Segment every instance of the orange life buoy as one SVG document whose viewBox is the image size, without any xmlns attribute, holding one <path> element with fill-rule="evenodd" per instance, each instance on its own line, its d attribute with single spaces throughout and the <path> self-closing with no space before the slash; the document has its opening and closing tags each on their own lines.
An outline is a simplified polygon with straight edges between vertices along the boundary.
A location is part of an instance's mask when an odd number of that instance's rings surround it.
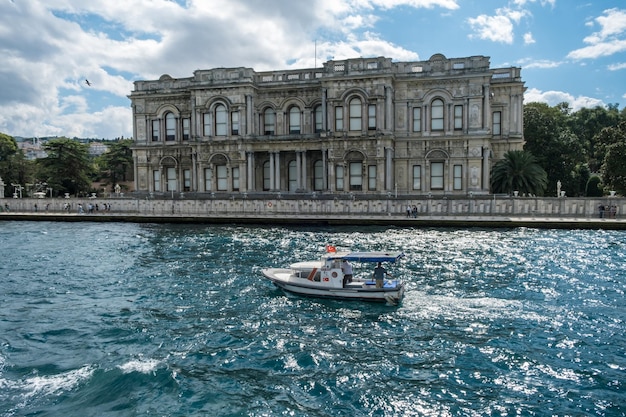
<svg viewBox="0 0 626 417">
<path fill-rule="evenodd" d="M 272 202 L 268 202 L 267 204 L 269 208 L 270 207 L 271 209 L 272 205 Z"/>
<path fill-rule="evenodd" d="M 328 277 L 324 277 L 323 281 L 324 280 L 326 282 L 330 281 L 329 280 L 329 278 Z"/>
</svg>

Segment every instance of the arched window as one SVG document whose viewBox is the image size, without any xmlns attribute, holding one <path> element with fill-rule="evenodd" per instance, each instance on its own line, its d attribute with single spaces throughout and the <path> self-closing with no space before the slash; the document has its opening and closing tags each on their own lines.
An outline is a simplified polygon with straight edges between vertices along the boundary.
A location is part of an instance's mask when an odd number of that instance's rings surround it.
<svg viewBox="0 0 626 417">
<path fill-rule="evenodd" d="M 227 117 L 226 106 L 220 104 L 215 107 L 215 136 L 226 136 L 227 132 Z"/>
<path fill-rule="evenodd" d="M 227 175 L 228 170 L 226 165 L 215 165 L 216 179 L 216 187 L 218 191 L 228 191 L 228 173 Z"/>
<path fill-rule="evenodd" d="M 297 165 L 295 160 L 293 160 L 289 162 L 288 167 L 288 188 L 290 192 L 294 192 L 297 191 Z"/>
<path fill-rule="evenodd" d="M 349 103 L 349 131 L 358 131 L 362 130 L 362 107 L 360 98 L 352 98 Z"/>
<path fill-rule="evenodd" d="M 273 109 L 269 108 L 268 108 L 264 111 L 263 116 L 263 130 L 265 135 L 274 135 L 275 133 L 275 113 Z"/>
<path fill-rule="evenodd" d="M 152 141 L 155 142 L 160 140 L 160 132 L 159 125 L 160 127 L 160 122 L 158 119 L 152 121 Z"/>
<path fill-rule="evenodd" d="M 323 128 L 322 119 L 322 107 L 323 106 L 319 105 L 315 107 L 314 112 L 314 119 L 315 133 L 319 133 L 321 132 Z"/>
<path fill-rule="evenodd" d="M 290 108 L 289 115 L 289 134 L 301 134 L 301 116 L 300 109 L 294 106 Z"/>
<path fill-rule="evenodd" d="M 270 189 L 270 162 L 266 160 L 263 164 L 263 190 L 265 191 L 269 191 Z"/>
<path fill-rule="evenodd" d="M 443 100 L 439 99 L 434 99 L 431 105 L 431 131 L 440 131 L 444 130 L 444 105 Z"/>
<path fill-rule="evenodd" d="M 443 190 L 444 186 L 444 162 L 431 162 L 430 166 L 431 170 L 430 187 L 431 190 Z"/>
<path fill-rule="evenodd" d="M 175 141 L 176 137 L 176 119 L 174 114 L 170 112 L 166 114 L 165 123 L 166 121 L 166 141 Z"/>
<path fill-rule="evenodd" d="M 315 191 L 320 191 L 324 190 L 324 186 L 323 165 L 323 161 L 321 160 L 316 160 L 314 163 L 314 187 L 313 187 Z"/>
</svg>

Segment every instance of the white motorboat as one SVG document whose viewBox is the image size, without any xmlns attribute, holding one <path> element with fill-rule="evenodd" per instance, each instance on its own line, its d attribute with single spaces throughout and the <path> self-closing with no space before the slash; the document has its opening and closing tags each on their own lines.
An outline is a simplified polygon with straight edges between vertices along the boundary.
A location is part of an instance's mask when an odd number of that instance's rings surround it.
<svg viewBox="0 0 626 417">
<path fill-rule="evenodd" d="M 392 277 L 385 270 L 383 264 L 394 263 L 405 255 L 400 252 L 393 253 L 387 252 L 331 252 L 321 256 L 320 261 L 309 261 L 293 263 L 289 268 L 267 268 L 262 270 L 262 274 L 277 286 L 285 291 L 305 296 L 340 299 L 382 302 L 395 305 L 402 299 L 405 289 L 403 282 Z M 384 275 L 382 281 L 378 273 L 378 282 L 374 278 L 374 266 L 383 266 Z M 348 273 L 354 268 L 352 276 Z M 344 261 L 349 263 L 348 270 Z"/>
</svg>

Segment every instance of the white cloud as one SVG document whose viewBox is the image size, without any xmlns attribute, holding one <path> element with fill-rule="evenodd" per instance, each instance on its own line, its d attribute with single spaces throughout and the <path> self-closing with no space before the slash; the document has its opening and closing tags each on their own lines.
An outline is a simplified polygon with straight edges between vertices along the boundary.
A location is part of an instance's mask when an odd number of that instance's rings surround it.
<svg viewBox="0 0 626 417">
<path fill-rule="evenodd" d="M 522 69 L 531 69 L 535 68 L 542 69 L 548 69 L 560 67 L 562 63 L 558 61 L 542 60 L 537 60 L 525 59 L 519 61 L 518 64 L 524 68 Z"/>
<path fill-rule="evenodd" d="M 584 38 L 583 41 L 587 46 L 571 51 L 568 55 L 569 58 L 576 59 L 593 59 L 605 56 L 609 56 L 626 51 L 626 11 L 614 8 L 603 11 L 604 14 L 594 19 L 595 23 L 600 26 L 600 30 Z M 589 22 L 588 26 L 594 26 L 594 22 Z"/>
<path fill-rule="evenodd" d="M 505 7 L 496 9 L 494 17 L 484 14 L 477 17 L 468 19 L 468 23 L 475 33 L 470 35 L 470 38 L 475 38 L 508 44 L 512 44 L 514 40 L 514 24 L 519 24 L 520 20 L 529 15 L 528 11 L 521 9 L 513 9 Z"/>
<path fill-rule="evenodd" d="M 530 44 L 534 44 L 535 42 L 532 33 L 528 32 L 523 35 L 524 40 L 524 44 L 528 45 Z"/>
<path fill-rule="evenodd" d="M 553 106 L 564 102 L 568 103 L 570 108 L 574 111 L 580 110 L 582 108 L 593 108 L 597 106 L 604 106 L 604 103 L 600 100 L 594 98 L 581 96 L 575 97 L 568 93 L 559 91 L 543 91 L 533 88 L 529 88 L 524 95 L 524 103 L 537 102 L 541 102 Z"/>
<path fill-rule="evenodd" d="M 626 62 L 624 63 L 618 63 L 607 66 L 610 71 L 616 71 L 626 69 Z"/>
<path fill-rule="evenodd" d="M 512 44 L 513 40 L 513 25 L 509 17 L 501 15 L 491 16 L 481 15 L 477 17 L 468 19 L 468 22 L 476 34 L 471 34 L 469 38 L 476 38 L 509 44 Z"/>
</svg>

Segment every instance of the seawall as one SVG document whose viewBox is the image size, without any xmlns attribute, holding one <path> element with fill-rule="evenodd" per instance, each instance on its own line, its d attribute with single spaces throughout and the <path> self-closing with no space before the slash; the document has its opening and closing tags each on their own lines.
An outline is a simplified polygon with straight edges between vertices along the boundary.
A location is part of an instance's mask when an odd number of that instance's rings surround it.
<svg viewBox="0 0 626 417">
<path fill-rule="evenodd" d="M 548 228 L 626 229 L 626 219 L 622 214 L 626 208 L 626 199 L 618 197 L 594 198 L 550 198 L 493 196 L 473 198 L 360 198 L 354 197 L 340 198 L 324 196 L 312 198 L 293 197 L 249 198 L 242 196 L 232 196 L 227 198 L 185 199 L 88 198 L 0 199 L 0 220 L 83 221 L 155 223 L 275 224 L 300 225 L 390 225 L 401 227 L 525 227 Z M 408 216 L 407 206 L 412 208 Z"/>
</svg>

